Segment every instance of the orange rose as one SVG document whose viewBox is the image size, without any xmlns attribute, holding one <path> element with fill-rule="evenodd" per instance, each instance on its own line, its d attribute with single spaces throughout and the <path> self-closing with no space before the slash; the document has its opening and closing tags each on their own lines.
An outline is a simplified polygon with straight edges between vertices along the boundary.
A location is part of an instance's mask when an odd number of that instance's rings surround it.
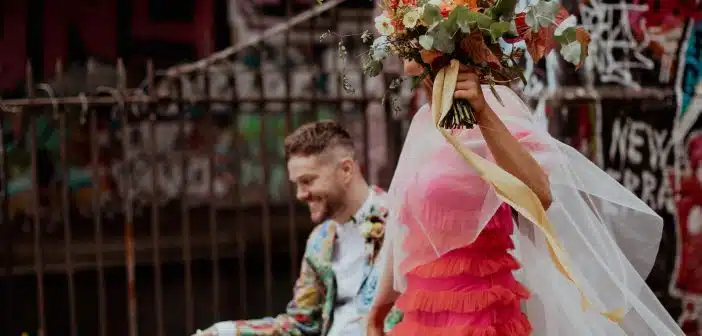
<svg viewBox="0 0 702 336">
<path fill-rule="evenodd" d="M 420 55 L 423 61 L 427 64 L 431 65 L 434 60 L 443 55 L 439 52 L 434 50 L 424 50 L 424 49 L 420 51 Z"/>
<path fill-rule="evenodd" d="M 470 9 L 478 9 L 477 0 L 455 0 L 452 2 L 456 5 L 462 5 L 467 7 Z"/>
</svg>

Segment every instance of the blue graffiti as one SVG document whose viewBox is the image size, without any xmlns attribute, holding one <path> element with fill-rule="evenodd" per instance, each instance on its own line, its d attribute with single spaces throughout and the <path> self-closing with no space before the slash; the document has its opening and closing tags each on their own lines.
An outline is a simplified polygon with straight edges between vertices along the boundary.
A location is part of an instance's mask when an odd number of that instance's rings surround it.
<svg viewBox="0 0 702 336">
<path fill-rule="evenodd" d="M 685 66 L 683 70 L 683 76 L 681 88 L 682 94 L 681 118 L 686 113 L 689 106 L 696 93 L 696 89 L 702 79 L 702 20 L 694 23 L 687 45 L 687 49 L 685 55 Z"/>
</svg>

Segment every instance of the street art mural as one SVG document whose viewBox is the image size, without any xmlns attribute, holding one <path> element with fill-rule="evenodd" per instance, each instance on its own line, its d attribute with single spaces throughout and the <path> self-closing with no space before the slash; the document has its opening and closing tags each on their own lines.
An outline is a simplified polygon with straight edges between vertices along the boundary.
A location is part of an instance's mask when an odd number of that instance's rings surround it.
<svg viewBox="0 0 702 336">
<path fill-rule="evenodd" d="M 621 1 L 591 0 L 579 4 L 579 18 L 590 31 L 593 37 L 591 56 L 581 74 L 581 85 L 590 85 L 595 91 L 613 87 L 628 89 L 632 97 L 625 96 L 615 99 L 595 99 L 589 102 L 567 102 L 553 108 L 569 111 L 562 126 L 565 130 L 563 136 L 570 145 L 589 144 L 580 151 L 589 150 L 594 161 L 601 165 L 609 174 L 640 197 L 663 217 L 666 223 L 658 260 L 648 280 L 650 286 L 684 329 L 687 335 L 702 335 L 702 298 L 699 287 L 702 282 L 702 258 L 700 240 L 702 180 L 699 154 L 702 142 L 702 124 L 699 120 L 700 109 L 700 62 L 702 58 L 700 38 L 700 17 L 702 10 L 696 1 L 667 1 L 639 0 Z M 652 87 L 660 89 L 660 97 L 637 98 L 633 89 Z"/>
<path fill-rule="evenodd" d="M 97 194 L 104 210 L 120 211 L 123 200 L 145 205 L 151 204 L 155 192 L 160 202 L 165 203 L 186 197 L 191 205 L 214 200 L 223 206 L 260 204 L 264 197 L 275 204 L 286 202 L 290 196 L 282 146 L 284 136 L 303 122 L 324 119 L 337 119 L 345 124 L 358 142 L 359 157 L 372 183 L 377 183 L 388 162 L 386 126 L 386 110 L 381 101 L 385 85 L 381 77 L 370 79 L 362 78 L 359 57 L 351 57 L 344 63 L 339 61 L 337 44 L 334 40 L 320 41 L 315 32 L 292 30 L 292 39 L 305 41 L 290 45 L 284 53 L 283 41 L 272 41 L 250 48 L 223 65 L 211 68 L 206 80 L 202 72 L 169 81 L 160 81 L 155 90 L 162 95 L 174 95 L 177 90 L 186 99 L 206 96 L 225 100 L 234 97 L 247 103 L 212 103 L 210 109 L 214 123 L 210 122 L 205 106 L 164 106 L 153 112 L 137 105 L 128 107 L 135 117 L 145 120 L 128 123 L 125 133 L 120 124 L 116 107 L 100 115 L 108 116 L 98 120 L 99 175 L 92 178 L 90 157 L 86 157 L 82 162 L 69 162 L 68 184 L 72 192 L 73 204 L 83 216 L 92 216 L 92 197 Z M 37 121 L 41 138 L 38 142 L 41 154 L 47 153 L 49 163 L 38 167 L 39 176 L 46 171 L 49 179 L 39 184 L 47 212 L 61 211 L 52 207 L 51 197 L 58 197 L 63 175 L 59 172 L 60 144 L 56 121 L 49 118 Z M 31 213 L 33 200 L 28 141 L 24 141 L 21 146 L 11 150 L 11 156 L 19 158 L 11 160 L 9 191 L 13 196 L 12 213 Z M 87 89 L 84 69 L 73 76 L 65 75 L 61 83 L 50 83 L 54 88 L 70 81 L 72 88 L 58 91 L 71 95 Z M 86 135 L 82 143 L 68 144 L 88 147 L 89 120 L 83 120 L 83 124 L 71 126 L 67 133 Z M 354 91 L 349 93 L 341 87 L 340 68 L 344 68 Z M 4 130 L 10 143 L 28 130 L 25 124 L 23 129 Z M 412 92 L 411 83 L 405 82 L 399 92 L 406 100 Z M 361 53 L 360 44 L 347 43 L 348 53 L 355 55 Z M 109 81 L 100 85 L 114 86 L 115 77 L 113 72 L 100 77 Z M 290 117 L 285 114 L 287 107 L 282 101 L 290 97 Z M 254 102 L 262 97 L 271 101 L 260 104 Z M 290 85 L 286 85 L 286 73 L 289 74 Z M 72 81 L 72 76 L 84 80 Z"/>
</svg>

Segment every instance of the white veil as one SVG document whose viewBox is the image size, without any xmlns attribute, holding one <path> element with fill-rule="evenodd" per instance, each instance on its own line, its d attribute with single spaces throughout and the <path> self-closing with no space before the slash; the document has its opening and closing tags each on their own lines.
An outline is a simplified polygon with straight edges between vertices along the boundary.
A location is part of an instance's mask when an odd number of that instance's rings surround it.
<svg viewBox="0 0 702 336">
<path fill-rule="evenodd" d="M 651 270 L 656 257 L 662 232 L 663 221 L 653 210 L 577 151 L 553 138 L 544 129 L 533 122 L 529 109 L 515 93 L 505 86 L 497 86 L 502 105 L 487 86 L 482 86 L 486 100 L 512 133 L 544 168 L 550 179 L 553 203 L 546 213 L 564 257 L 572 282 L 565 276 L 550 253 L 544 232 L 524 217 L 520 216 L 516 239 L 516 256 L 523 266 L 518 277 L 532 293 L 532 298 L 526 302 L 525 309 L 534 328 L 534 335 L 542 336 L 587 335 L 657 335 L 684 335 L 644 281 Z M 502 202 L 493 186 L 480 179 L 480 175 L 462 159 L 437 129 L 429 109 L 426 105 L 414 116 L 388 194 L 391 215 L 388 224 L 382 262 L 392 262 L 394 289 L 402 293 L 405 287 L 404 275 L 414 267 L 427 263 L 456 248 L 473 242 Z M 487 160 L 494 162 L 477 127 L 454 136 L 462 145 Z M 440 201 L 432 199 L 434 187 L 449 189 Z M 603 312 L 619 311 L 616 318 Z M 591 304 L 587 307 L 582 304 L 586 301 Z"/>
</svg>

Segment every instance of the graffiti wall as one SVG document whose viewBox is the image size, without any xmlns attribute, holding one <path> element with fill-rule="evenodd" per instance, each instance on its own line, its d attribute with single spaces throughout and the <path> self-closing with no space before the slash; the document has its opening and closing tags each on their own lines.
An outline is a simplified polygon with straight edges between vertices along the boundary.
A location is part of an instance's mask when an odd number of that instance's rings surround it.
<svg viewBox="0 0 702 336">
<path fill-rule="evenodd" d="M 584 68 L 575 74 L 568 66 L 557 67 L 558 76 L 544 77 L 545 85 L 587 87 L 597 94 L 590 98 L 550 103 L 548 107 L 551 124 L 557 126 L 556 135 L 594 160 L 613 177 L 636 194 L 663 217 L 666 224 L 658 258 L 648 282 L 658 297 L 683 327 L 687 335 L 702 335 L 702 299 L 699 286 L 702 282 L 702 247 L 700 243 L 702 219 L 699 214 L 702 177 L 699 168 L 699 148 L 702 143 L 701 98 L 701 20 L 702 9 L 697 1 L 617 0 L 590 0 L 585 2 L 565 1 L 566 6 L 577 7 L 579 19 L 591 33 L 592 41 L 589 58 Z M 655 93 L 645 98 L 637 89 L 645 89 Z M 614 89 L 622 93 L 619 97 L 605 96 Z"/>
</svg>

